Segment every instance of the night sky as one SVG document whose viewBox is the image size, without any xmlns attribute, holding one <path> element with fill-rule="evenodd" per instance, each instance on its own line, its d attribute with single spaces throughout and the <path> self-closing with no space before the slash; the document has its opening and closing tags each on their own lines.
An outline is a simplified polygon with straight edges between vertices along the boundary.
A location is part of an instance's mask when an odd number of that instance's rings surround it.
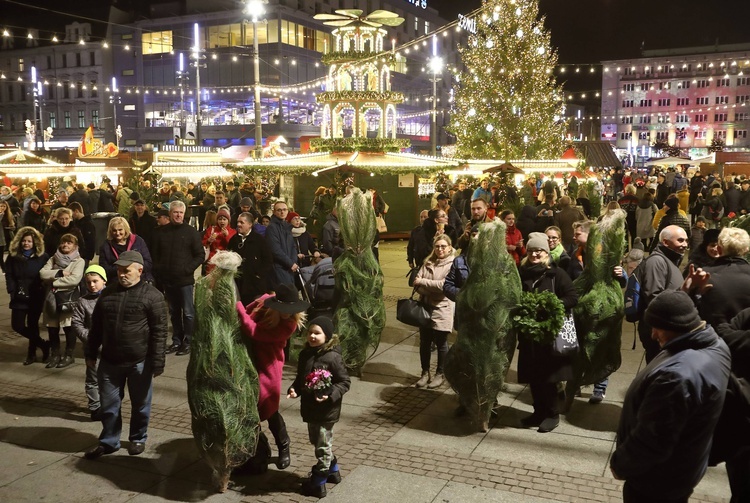
<svg viewBox="0 0 750 503">
<path fill-rule="evenodd" d="M 576 64 L 597 63 L 602 60 L 637 57 L 642 49 L 659 49 L 677 47 L 735 43 L 750 43 L 750 0 L 725 0 L 712 4 L 703 0 L 540 0 L 540 11 L 546 18 L 546 26 L 551 32 L 553 45 L 558 48 L 559 62 L 563 64 Z M 21 27 L 55 27 L 59 32 L 61 22 L 55 22 L 55 14 L 47 11 L 22 7 L 20 3 L 100 19 L 106 19 L 106 0 L 77 0 L 70 2 L 55 0 L 0 0 L 0 25 L 15 23 Z M 445 19 L 454 20 L 458 13 L 467 13 L 481 5 L 481 0 L 427 0 L 429 6 L 437 9 Z M 567 87 L 574 89 L 594 89 L 599 86 L 601 75 L 597 74 L 569 82 Z M 124 4 L 146 4 L 147 0 L 117 0 Z"/>
</svg>

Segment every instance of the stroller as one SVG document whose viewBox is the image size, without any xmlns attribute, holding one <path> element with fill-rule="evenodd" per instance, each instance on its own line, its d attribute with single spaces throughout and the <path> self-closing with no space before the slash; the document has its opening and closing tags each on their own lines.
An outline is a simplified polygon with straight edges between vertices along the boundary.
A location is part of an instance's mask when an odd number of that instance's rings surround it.
<svg viewBox="0 0 750 503">
<path fill-rule="evenodd" d="M 334 272 L 333 261 L 330 257 L 321 260 L 318 264 L 299 269 L 299 278 L 302 285 L 303 296 L 310 302 L 311 306 L 308 311 L 308 317 L 313 318 L 317 316 L 326 316 L 332 318 L 334 313 L 335 306 L 334 293 Z"/>
</svg>

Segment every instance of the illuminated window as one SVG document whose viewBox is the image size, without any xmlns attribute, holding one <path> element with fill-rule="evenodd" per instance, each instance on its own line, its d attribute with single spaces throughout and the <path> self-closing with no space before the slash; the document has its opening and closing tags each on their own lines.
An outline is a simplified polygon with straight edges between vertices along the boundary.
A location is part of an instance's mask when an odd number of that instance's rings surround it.
<svg viewBox="0 0 750 503">
<path fill-rule="evenodd" d="M 208 39 L 208 48 L 210 49 L 224 47 L 230 47 L 240 45 L 242 40 L 241 35 L 241 25 L 238 23 L 235 24 L 214 26 L 207 27 Z"/>
<path fill-rule="evenodd" d="M 173 48 L 173 41 L 172 30 L 166 31 L 146 33 L 142 34 L 142 48 L 143 54 L 158 54 L 171 52 Z"/>
</svg>

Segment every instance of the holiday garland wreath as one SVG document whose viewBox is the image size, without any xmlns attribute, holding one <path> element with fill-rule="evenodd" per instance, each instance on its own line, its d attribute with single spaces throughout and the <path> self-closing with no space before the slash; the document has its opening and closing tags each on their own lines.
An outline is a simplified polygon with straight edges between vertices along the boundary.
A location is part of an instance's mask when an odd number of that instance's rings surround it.
<svg viewBox="0 0 750 503">
<path fill-rule="evenodd" d="M 518 337 L 527 339 L 542 344 L 552 344 L 557 334 L 562 328 L 564 321 L 565 311 L 562 303 L 553 292 L 545 291 L 541 292 L 523 292 L 519 303 L 514 312 L 512 319 L 514 328 Z"/>
</svg>

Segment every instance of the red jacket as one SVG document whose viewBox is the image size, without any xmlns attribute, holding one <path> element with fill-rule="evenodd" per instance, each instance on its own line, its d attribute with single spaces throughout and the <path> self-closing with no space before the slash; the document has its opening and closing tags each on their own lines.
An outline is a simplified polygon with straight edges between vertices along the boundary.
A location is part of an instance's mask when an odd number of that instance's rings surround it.
<svg viewBox="0 0 750 503">
<path fill-rule="evenodd" d="M 506 233 L 506 244 L 509 246 L 516 246 L 518 242 L 522 240 L 523 238 L 522 234 L 518 228 L 514 226 L 515 227 L 508 227 Z M 520 248 L 515 248 L 513 252 L 509 252 L 515 261 L 516 265 L 519 265 L 522 257 L 526 255 L 526 251 L 524 245 Z"/>
<path fill-rule="evenodd" d="M 241 329 L 244 335 L 252 339 L 252 358 L 257 370 L 259 378 L 259 394 L 258 409 L 261 422 L 266 420 L 279 409 L 283 368 L 285 360 L 284 349 L 287 341 L 297 328 L 294 318 L 282 319 L 277 327 L 269 328 L 259 324 L 262 312 L 254 312 L 266 299 L 274 295 L 264 294 L 246 307 L 239 301 L 236 306 L 239 316 Z"/>
<path fill-rule="evenodd" d="M 218 226 L 212 226 L 207 228 L 202 239 L 203 246 L 209 248 L 209 253 L 206 262 L 215 255 L 217 251 L 223 250 L 227 250 L 229 241 L 237 232 L 229 226 L 226 227 L 227 235 L 223 234 L 222 229 Z M 207 264 L 206 273 L 210 273 L 214 266 L 211 264 Z M 216 232 L 217 236 L 213 242 L 209 242 L 209 238 Z"/>
</svg>

